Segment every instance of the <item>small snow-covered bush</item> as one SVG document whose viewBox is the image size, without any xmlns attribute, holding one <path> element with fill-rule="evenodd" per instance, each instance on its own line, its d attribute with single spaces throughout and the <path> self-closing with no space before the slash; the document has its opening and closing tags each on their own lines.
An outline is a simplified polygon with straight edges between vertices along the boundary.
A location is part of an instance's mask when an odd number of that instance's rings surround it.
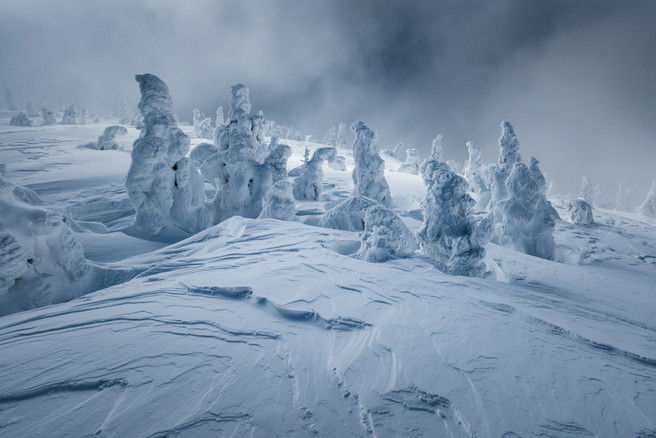
<svg viewBox="0 0 656 438">
<path fill-rule="evenodd" d="M 41 113 L 41 115 L 43 119 L 43 125 L 53 125 L 57 123 L 55 117 L 54 112 L 49 110 L 45 108 L 42 108 Z"/>
<path fill-rule="evenodd" d="M 467 193 L 468 187 L 466 180 L 452 171 L 447 164 L 432 156 L 421 165 L 421 173 L 428 190 L 423 206 L 424 222 L 417 234 L 421 252 L 437 262 L 444 271 L 455 275 L 482 276 L 485 271 L 485 249 L 489 236 L 489 222 L 487 218 L 480 223 L 476 223 L 473 213 L 475 202 Z"/>
<path fill-rule="evenodd" d="M 258 218 L 271 218 L 289 221 L 293 219 L 296 212 L 296 208 L 294 198 L 292 191 L 292 185 L 287 179 L 283 179 L 276 182 L 267 192 L 264 196 L 262 202 L 262 210 Z"/>
<path fill-rule="evenodd" d="M 23 191 L 4 180 L 4 171 L 0 172 L 0 315 L 69 300 L 81 294 L 87 286 L 85 282 L 91 270 L 83 254 L 83 248 L 77 241 L 69 227 L 64 222 L 61 214 L 28 204 L 15 195 Z"/>
<path fill-rule="evenodd" d="M 555 244 L 553 236 L 557 214 L 524 163 L 516 162 L 505 183 L 508 198 L 495 204 L 493 209 L 494 225 L 494 231 L 497 241 L 502 245 L 525 253 L 530 255 L 553 260 L 555 253 Z"/>
<path fill-rule="evenodd" d="M 592 207 L 586 200 L 582 198 L 578 198 L 578 199 L 571 201 L 566 204 L 567 209 L 570 220 L 573 224 L 589 225 L 593 224 L 593 216 Z"/>
<path fill-rule="evenodd" d="M 74 103 L 65 110 L 62 119 L 61 124 L 70 125 L 80 125 L 86 123 L 86 112 L 78 107 Z"/>
<path fill-rule="evenodd" d="M 10 125 L 13 126 L 25 127 L 29 127 L 33 126 L 33 121 L 30 119 L 28 117 L 25 113 L 21 112 L 10 119 Z"/>
<path fill-rule="evenodd" d="M 385 206 L 391 206 L 391 196 L 389 187 L 384 175 L 384 162 L 378 152 L 378 142 L 375 134 L 363 121 L 357 121 L 352 124 L 351 129 L 356 136 L 353 146 L 353 154 L 355 163 L 355 167 L 352 174 L 352 178 L 355 185 L 351 196 L 363 196 L 371 198 Z"/>
<path fill-rule="evenodd" d="M 379 204 L 375 200 L 361 196 L 355 196 L 342 201 L 326 212 L 320 221 L 319 226 L 323 227 L 343 230 L 348 231 L 361 231 L 365 230 L 365 211 L 370 208 Z"/>
<path fill-rule="evenodd" d="M 646 198 L 643 202 L 637 209 L 637 213 L 647 217 L 656 218 L 656 179 L 653 179 L 651 186 Z"/>
<path fill-rule="evenodd" d="M 190 139 L 177 127 L 172 107 L 172 102 L 166 83 L 156 76 L 151 74 L 136 75 L 141 93 L 141 100 L 138 106 L 143 116 L 144 124 L 142 135 L 133 143 L 132 160 L 126 181 L 126 185 L 129 197 L 136 211 L 136 226 L 155 237 L 166 231 L 174 234 L 187 233 L 195 233 L 209 226 L 211 222 L 211 214 L 205 207 L 202 181 L 195 166 L 185 158 L 189 149 Z"/>
<path fill-rule="evenodd" d="M 407 173 L 415 175 L 419 173 L 420 160 L 417 149 L 412 148 L 406 150 L 406 159 L 404 164 L 399 167 L 398 172 Z"/>
<path fill-rule="evenodd" d="M 311 159 L 305 162 L 301 168 L 299 176 L 294 180 L 293 187 L 293 194 L 296 199 L 301 200 L 318 200 L 322 190 L 323 174 L 322 167 L 323 161 L 333 161 L 336 156 L 336 149 L 333 147 L 323 147 L 315 150 Z"/>
<path fill-rule="evenodd" d="M 361 246 L 355 257 L 371 262 L 384 262 L 388 260 L 407 257 L 413 254 L 417 248 L 417 241 L 411 232 L 396 213 L 380 205 L 373 205 L 365 210 L 364 215 L 364 232 L 361 237 Z"/>
<path fill-rule="evenodd" d="M 99 136 L 96 143 L 89 143 L 84 146 L 91 149 L 102 150 L 115 150 L 119 148 L 119 144 L 115 141 L 116 137 L 121 136 L 127 135 L 127 130 L 125 127 L 118 125 L 113 125 L 106 128 L 101 136 Z"/>
</svg>

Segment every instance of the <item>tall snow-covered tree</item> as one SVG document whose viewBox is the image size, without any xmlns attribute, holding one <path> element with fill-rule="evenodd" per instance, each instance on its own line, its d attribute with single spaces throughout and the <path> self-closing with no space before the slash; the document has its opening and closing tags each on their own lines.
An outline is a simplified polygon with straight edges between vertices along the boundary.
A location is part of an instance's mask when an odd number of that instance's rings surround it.
<svg viewBox="0 0 656 438">
<path fill-rule="evenodd" d="M 335 147 L 322 147 L 316 149 L 311 159 L 304 163 L 300 171 L 300 175 L 294 180 L 293 187 L 293 194 L 296 199 L 301 200 L 318 200 L 322 191 L 323 175 L 322 166 L 325 161 L 330 161 L 335 160 L 336 152 Z"/>
<path fill-rule="evenodd" d="M 491 199 L 491 193 L 483 177 L 481 161 L 481 153 L 480 149 L 476 143 L 470 141 L 466 143 L 467 144 L 469 157 L 465 164 L 464 172 L 464 176 L 469 185 L 469 192 L 476 201 L 476 209 L 480 211 L 486 209 Z"/>
<path fill-rule="evenodd" d="M 492 204 L 507 198 L 508 194 L 505 183 L 515 163 L 521 162 L 521 157 L 519 153 L 519 143 L 517 139 L 513 128 L 510 122 L 504 121 L 501 123 L 502 133 L 498 141 L 499 151 L 498 164 L 489 167 L 489 179 L 488 183 L 492 193 Z"/>
<path fill-rule="evenodd" d="M 656 218 L 656 178 L 652 180 L 650 189 L 645 199 L 642 203 L 637 209 L 637 213 L 647 217 Z"/>
<path fill-rule="evenodd" d="M 211 222 L 211 215 L 205 206 L 203 184 L 197 169 L 186 157 L 190 143 L 189 137 L 180 130 L 176 124 L 168 88 L 164 81 L 152 74 L 144 74 L 135 76 L 141 90 L 141 100 L 138 106 L 144 120 L 144 128 L 141 136 L 133 143 L 132 160 L 126 181 L 126 185 L 129 197 L 136 211 L 136 226 L 151 235 L 159 235 L 165 232 L 180 237 L 180 233 L 195 233 L 209 226 Z"/>
<path fill-rule="evenodd" d="M 486 217 L 482 222 L 476 223 L 473 213 L 475 202 L 467 193 L 468 187 L 466 180 L 452 171 L 447 164 L 438 159 L 439 154 L 434 154 L 421 165 L 421 173 L 427 189 L 427 195 L 423 205 L 424 222 L 417 235 L 421 252 L 437 262 L 444 271 L 455 275 L 482 276 L 485 271 L 485 246 L 489 238 L 489 221 Z"/>
<path fill-rule="evenodd" d="M 391 204 L 391 196 L 389 187 L 384 175 L 384 162 L 380 156 L 378 150 L 378 141 L 375 133 L 363 121 L 357 121 L 352 124 L 351 129 L 355 135 L 355 140 L 353 146 L 353 154 L 355 163 L 355 167 L 352 174 L 352 178 L 355 185 L 351 196 L 364 196 L 375 200 L 388 208 Z"/>
</svg>

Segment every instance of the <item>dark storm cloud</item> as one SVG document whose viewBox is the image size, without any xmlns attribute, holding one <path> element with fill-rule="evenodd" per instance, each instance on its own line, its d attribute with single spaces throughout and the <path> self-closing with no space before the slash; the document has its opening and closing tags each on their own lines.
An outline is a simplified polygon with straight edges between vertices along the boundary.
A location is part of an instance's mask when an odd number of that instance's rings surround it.
<svg viewBox="0 0 656 438">
<path fill-rule="evenodd" d="M 337 122 L 362 119 L 379 132 L 384 148 L 402 142 L 427 154 L 432 137 L 444 133 L 446 157 L 464 159 L 466 139 L 479 142 L 488 161 L 495 160 L 499 121 L 508 119 L 515 124 L 524 156 L 535 155 L 562 191 L 574 191 L 583 173 L 604 184 L 613 195 L 618 181 L 625 180 L 641 197 L 655 173 L 654 124 L 656 117 L 656 62 L 652 45 L 656 38 L 656 3 L 652 1 L 555 0 L 447 1 L 300 0 L 274 1 L 80 1 L 0 1 L 0 57 L 4 64 L 0 72 L 0 87 L 11 87 L 19 102 L 73 100 L 105 107 L 113 107 L 121 96 L 136 104 L 138 96 L 134 73 L 152 72 L 167 80 L 181 119 L 189 119 L 194 106 L 212 115 L 217 105 L 227 105 L 230 85 L 241 81 L 250 87 L 253 106 L 278 121 L 319 136 Z"/>
</svg>

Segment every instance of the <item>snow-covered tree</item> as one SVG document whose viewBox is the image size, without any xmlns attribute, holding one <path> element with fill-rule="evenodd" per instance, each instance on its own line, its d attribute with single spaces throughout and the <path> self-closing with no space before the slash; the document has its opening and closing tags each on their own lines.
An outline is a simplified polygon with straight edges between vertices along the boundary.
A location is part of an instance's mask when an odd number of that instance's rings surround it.
<svg viewBox="0 0 656 438">
<path fill-rule="evenodd" d="M 322 191 L 323 173 L 322 168 L 323 162 L 334 160 L 336 155 L 336 149 L 333 147 L 322 147 L 316 149 L 311 159 L 305 162 L 301 168 L 299 176 L 294 180 L 293 187 L 293 194 L 296 199 L 301 200 L 318 200 Z"/>
<path fill-rule="evenodd" d="M 593 190 L 594 190 L 590 180 L 586 175 L 581 178 L 581 185 L 580 192 L 577 198 L 585 200 L 588 204 L 593 205 L 594 194 Z"/>
<path fill-rule="evenodd" d="M 41 115 L 43 119 L 43 125 L 53 125 L 57 123 L 55 117 L 54 113 L 46 108 L 42 108 L 41 113 Z"/>
<path fill-rule="evenodd" d="M 464 176 L 469 185 L 469 192 L 476 201 L 476 210 L 482 211 L 486 209 L 491 199 L 491 193 L 487 186 L 482 172 L 481 157 L 481 153 L 480 149 L 476 143 L 470 141 L 466 143 L 467 144 L 469 157 L 465 163 Z"/>
<path fill-rule="evenodd" d="M 442 161 L 443 150 L 442 147 L 442 141 L 443 137 L 440 133 L 436 138 L 432 140 L 430 159 L 434 159 L 440 161 Z"/>
<path fill-rule="evenodd" d="M 351 196 L 364 196 L 375 200 L 385 206 L 391 206 L 391 196 L 389 187 L 384 175 L 384 162 L 378 152 L 378 141 L 374 132 L 362 121 L 357 121 L 352 124 L 351 129 L 355 135 L 355 140 L 353 146 L 353 154 L 355 163 L 355 167 L 352 174 L 352 178 L 355 185 Z"/>
<path fill-rule="evenodd" d="M 80 125 L 86 123 L 86 112 L 78 107 L 74 103 L 65 110 L 62 119 L 61 124 L 70 125 Z"/>
<path fill-rule="evenodd" d="M 374 206 L 379 205 L 376 201 L 366 197 L 360 196 L 355 196 L 340 202 L 326 212 L 319 222 L 319 226 L 327 228 L 338 229 L 348 231 L 365 231 L 365 214 L 366 210 Z"/>
<path fill-rule="evenodd" d="M 119 109 L 118 118 L 120 124 L 129 124 L 133 118 L 133 115 L 130 110 L 125 99 L 120 97 L 119 102 Z"/>
<path fill-rule="evenodd" d="M 455 173 L 443 162 L 436 158 L 440 154 L 434 154 L 421 165 L 421 173 L 428 190 L 423 206 L 424 222 L 417 234 L 421 252 L 437 262 L 444 271 L 455 275 L 482 276 L 485 271 L 485 246 L 489 237 L 489 222 L 487 218 L 477 224 L 473 216 L 474 200 L 467 194 L 468 188 L 466 180 Z"/>
<path fill-rule="evenodd" d="M 249 90 L 242 83 L 233 86 L 227 123 L 216 129 L 215 142 L 217 153 L 204 160 L 202 167 L 203 178 L 207 181 L 211 181 L 217 189 L 212 205 L 215 224 L 235 215 L 252 218 L 258 217 L 262 210 L 262 200 L 270 188 L 277 182 L 287 178 L 287 160 L 291 153 L 289 146 L 282 144 L 273 144 L 271 149 L 263 140 L 263 134 L 266 124 L 262 115 L 250 115 Z"/>
<path fill-rule="evenodd" d="M 589 225 L 593 224 L 593 216 L 592 207 L 584 198 L 579 198 L 573 201 L 567 202 L 566 206 L 570 220 L 574 224 Z"/>
<path fill-rule="evenodd" d="M 336 138 L 336 142 L 335 146 L 339 148 L 347 148 L 348 144 L 347 145 L 346 134 L 347 136 L 346 126 L 343 122 L 339 122 L 337 130 Z"/>
<path fill-rule="evenodd" d="M 113 125 L 106 128 L 101 136 L 99 136 L 97 142 L 93 143 L 89 143 L 84 146 L 90 149 L 103 150 L 115 150 L 120 147 L 116 141 L 116 137 L 121 136 L 127 135 L 127 129 L 120 125 Z"/>
<path fill-rule="evenodd" d="M 336 146 L 337 142 L 337 131 L 335 127 L 333 126 L 334 127 L 330 127 L 324 136 L 323 140 L 323 144 L 330 146 Z"/>
<path fill-rule="evenodd" d="M 217 128 L 224 125 L 225 123 L 223 106 L 218 106 L 216 111 L 216 115 L 215 126 Z"/>
<path fill-rule="evenodd" d="M 417 175 L 419 172 L 420 161 L 417 149 L 412 148 L 406 150 L 406 159 L 404 164 L 399 167 L 398 172 L 407 173 Z"/>
<path fill-rule="evenodd" d="M 193 131 L 195 137 L 209 139 L 213 139 L 213 135 L 212 122 L 211 118 L 206 117 L 197 109 L 193 109 Z"/>
<path fill-rule="evenodd" d="M 546 195 L 547 187 L 547 182 L 539 166 L 539 161 L 534 157 L 530 157 L 528 169 L 532 179 L 533 179 L 537 186 L 540 192 Z"/>
<path fill-rule="evenodd" d="M 136 211 L 136 226 L 153 236 L 168 233 L 179 237 L 181 233 L 195 233 L 209 226 L 211 222 L 211 215 L 204 205 L 203 184 L 197 169 L 186 157 L 190 143 L 189 137 L 180 130 L 176 124 L 168 88 L 164 81 L 152 74 L 136 75 L 141 93 L 141 100 L 138 106 L 144 120 L 144 128 L 141 136 L 133 143 L 132 160 L 126 182 L 127 192 Z"/>
<path fill-rule="evenodd" d="M 15 99 L 13 95 L 9 89 L 7 88 L 5 91 L 5 101 L 7 105 L 8 110 L 12 111 L 16 111 L 18 110 L 18 106 L 16 104 Z"/>
<path fill-rule="evenodd" d="M 8 123 L 12 126 L 29 127 L 33 126 L 33 121 L 27 117 L 29 116 L 22 112 L 12 117 L 11 116 L 10 123 Z"/>
<path fill-rule="evenodd" d="M 653 179 L 650 189 L 645 199 L 642 203 L 637 209 L 637 213 L 647 217 L 656 218 L 656 179 Z"/>
<path fill-rule="evenodd" d="M 364 232 L 361 237 L 361 246 L 355 255 L 356 257 L 366 261 L 378 263 L 393 259 L 407 257 L 411 255 L 416 251 L 417 245 L 417 240 L 398 215 L 394 212 L 378 204 L 368 207 L 364 212 Z"/>
<path fill-rule="evenodd" d="M 625 187 L 623 183 L 620 183 L 618 189 L 616 200 L 616 205 L 615 210 L 620 211 L 631 211 L 632 199 L 632 190 Z"/>
<path fill-rule="evenodd" d="M 398 143 L 392 150 L 389 154 L 400 161 L 404 161 L 404 156 L 405 148 L 403 143 Z"/>
<path fill-rule="evenodd" d="M 508 198 L 495 203 L 492 211 L 494 220 L 494 232 L 497 242 L 504 246 L 520 251 L 530 255 L 553 260 L 555 255 L 555 245 L 553 234 L 555 227 L 555 220 L 558 216 L 526 165 L 521 162 L 515 162 L 511 172 L 505 182 L 505 186 Z"/>
<path fill-rule="evenodd" d="M 296 208 L 294 198 L 292 191 L 292 184 L 286 179 L 282 179 L 273 184 L 264 196 L 262 202 L 262 210 L 258 218 L 271 218 L 289 221 L 293 219 L 296 212 Z"/>
<path fill-rule="evenodd" d="M 491 190 L 492 196 L 492 204 L 507 198 L 508 194 L 505 183 L 515 163 L 521 162 L 521 157 L 519 153 L 519 143 L 514 132 L 514 130 L 510 122 L 504 121 L 501 123 L 502 133 L 498 141 L 499 149 L 499 153 L 498 164 L 488 167 L 488 184 Z"/>
</svg>

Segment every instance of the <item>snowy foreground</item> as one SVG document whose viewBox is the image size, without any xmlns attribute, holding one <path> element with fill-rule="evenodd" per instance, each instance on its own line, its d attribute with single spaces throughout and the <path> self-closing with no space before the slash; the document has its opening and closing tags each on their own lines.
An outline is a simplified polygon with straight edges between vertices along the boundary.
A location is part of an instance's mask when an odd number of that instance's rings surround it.
<svg viewBox="0 0 656 438">
<path fill-rule="evenodd" d="M 190 436 L 418 436 L 489 437 L 548 436 L 656 437 L 656 223 L 634 214 L 595 210 L 595 225 L 583 226 L 561 221 L 556 225 L 556 263 L 488 244 L 486 264 L 490 272 L 484 279 L 446 275 L 419 257 L 372 264 L 349 256 L 360 248 L 360 234 L 316 227 L 323 211 L 351 193 L 352 152 L 340 149 L 349 171 L 341 172 L 324 166 L 324 193 L 319 201 L 299 202 L 296 221 L 232 218 L 173 245 L 147 240 L 129 228 L 135 217 L 125 189 L 131 146 L 138 134 L 134 127 L 117 139 L 120 149 L 100 151 L 77 147 L 98 137 L 113 121 L 79 126 L 9 127 L 9 113 L 0 114 L 0 163 L 7 163 L 7 180 L 35 191 L 48 209 L 66 209 L 75 223 L 74 230 L 95 275 L 82 289 L 97 290 L 68 302 L 0 317 L 0 437 L 62 436 L 139 437 Z M 403 163 L 385 155 L 394 208 L 414 232 L 422 225 L 417 210 L 426 193 L 419 175 L 391 172 Z M 306 145 L 313 151 L 319 144 L 284 141 L 292 147 L 289 169 L 299 165 Z M 553 201 L 562 217 L 566 217 L 564 207 Z"/>
</svg>

